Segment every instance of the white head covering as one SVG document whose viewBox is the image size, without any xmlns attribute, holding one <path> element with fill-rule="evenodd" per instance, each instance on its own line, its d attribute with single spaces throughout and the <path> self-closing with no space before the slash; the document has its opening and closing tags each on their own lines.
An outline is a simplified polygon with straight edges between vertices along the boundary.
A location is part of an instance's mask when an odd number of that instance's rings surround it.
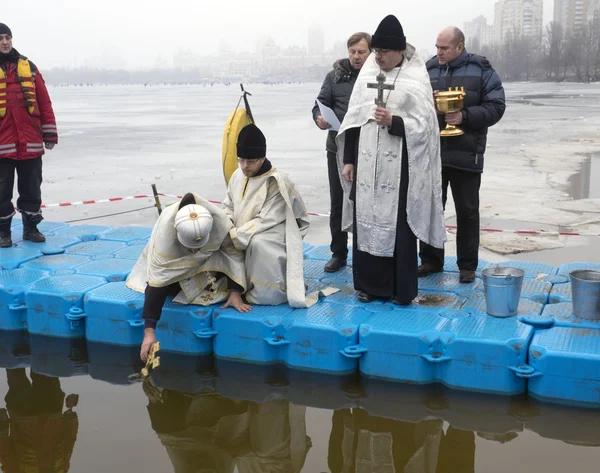
<svg viewBox="0 0 600 473">
<path fill-rule="evenodd" d="M 185 206 L 178 211 L 175 217 L 174 224 L 178 240 L 184 247 L 194 249 L 200 248 L 208 241 L 213 222 L 213 218 L 211 214 L 205 207 L 195 204 Z"/>
</svg>

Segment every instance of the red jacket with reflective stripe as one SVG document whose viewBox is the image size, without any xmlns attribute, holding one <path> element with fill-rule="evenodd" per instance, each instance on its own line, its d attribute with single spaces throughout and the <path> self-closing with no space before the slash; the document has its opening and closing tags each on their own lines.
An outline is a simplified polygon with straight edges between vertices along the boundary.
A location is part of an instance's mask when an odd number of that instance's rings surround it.
<svg viewBox="0 0 600 473">
<path fill-rule="evenodd" d="M 5 72 L 7 87 L 1 91 L 6 91 L 6 113 L 4 118 L 0 118 L 0 159 L 7 158 L 21 160 L 36 158 L 44 154 L 44 142 L 58 143 L 58 137 L 55 118 L 50 97 L 42 76 L 34 64 L 30 62 L 35 85 L 35 90 L 39 112 L 30 115 L 25 96 L 17 75 L 17 63 L 8 62 L 0 65 Z"/>
</svg>

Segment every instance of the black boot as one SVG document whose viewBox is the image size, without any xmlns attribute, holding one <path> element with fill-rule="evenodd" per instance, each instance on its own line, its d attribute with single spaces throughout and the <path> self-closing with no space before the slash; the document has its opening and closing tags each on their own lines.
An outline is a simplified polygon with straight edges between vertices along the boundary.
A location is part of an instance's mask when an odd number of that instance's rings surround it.
<svg viewBox="0 0 600 473">
<path fill-rule="evenodd" d="M 12 246 L 11 231 L 11 226 L 12 216 L 7 219 L 0 220 L 0 248 L 8 248 Z"/>
<path fill-rule="evenodd" d="M 37 243 L 45 242 L 46 240 L 45 236 L 37 229 L 37 224 L 39 224 L 43 218 L 41 214 L 33 215 L 22 212 L 23 232 L 23 240 L 29 241 Z"/>
<path fill-rule="evenodd" d="M 336 272 L 340 270 L 347 265 L 346 259 L 335 255 L 325 264 L 324 269 L 324 271 L 328 273 L 332 273 Z"/>
</svg>

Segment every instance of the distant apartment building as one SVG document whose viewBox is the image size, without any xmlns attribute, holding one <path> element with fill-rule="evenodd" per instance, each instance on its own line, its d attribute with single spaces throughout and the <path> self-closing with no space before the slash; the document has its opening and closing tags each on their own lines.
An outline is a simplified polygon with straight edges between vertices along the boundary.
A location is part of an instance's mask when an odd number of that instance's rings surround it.
<svg viewBox="0 0 600 473">
<path fill-rule="evenodd" d="M 324 29 L 318 25 L 314 25 L 309 28 L 308 33 L 308 55 L 315 57 L 323 56 L 325 52 L 325 48 Z"/>
<path fill-rule="evenodd" d="M 543 0 L 500 0 L 495 4 L 494 37 L 496 42 L 501 43 L 510 35 L 521 37 L 541 38 L 543 33 Z"/>
<path fill-rule="evenodd" d="M 463 31 L 466 39 L 467 49 L 476 40 L 480 46 L 491 45 L 494 41 L 494 25 L 489 25 L 485 16 L 481 15 L 470 21 L 463 24 Z"/>
<path fill-rule="evenodd" d="M 589 2 L 588 17 L 588 22 L 593 22 L 596 26 L 600 25 L 600 0 L 590 0 Z"/>
<path fill-rule="evenodd" d="M 594 17 L 594 7 L 598 8 L 598 4 L 597 0 L 554 0 L 554 21 L 561 24 L 566 33 L 572 33 L 577 31 L 588 22 L 590 14 Z"/>
</svg>

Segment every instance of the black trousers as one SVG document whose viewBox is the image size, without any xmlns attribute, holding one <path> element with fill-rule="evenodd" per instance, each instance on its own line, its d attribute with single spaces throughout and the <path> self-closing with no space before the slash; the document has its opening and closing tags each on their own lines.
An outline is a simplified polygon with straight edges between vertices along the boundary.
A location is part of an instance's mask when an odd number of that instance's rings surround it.
<svg viewBox="0 0 600 473">
<path fill-rule="evenodd" d="M 41 205 L 42 163 L 42 157 L 23 160 L 0 159 L 0 218 L 10 216 L 14 211 L 14 207 L 12 203 L 13 192 L 15 177 L 15 170 L 18 176 L 17 185 L 19 196 L 17 202 L 17 209 L 32 213 L 39 212 Z"/>
<path fill-rule="evenodd" d="M 457 235 L 456 239 L 457 255 L 457 262 L 459 269 L 476 271 L 478 264 L 478 254 L 480 239 L 479 192 L 481 181 L 481 174 L 448 168 L 442 168 L 442 194 L 444 209 L 447 199 L 448 185 L 450 185 L 457 215 Z M 444 250 L 437 249 L 420 241 L 420 255 L 422 263 L 429 263 L 441 268 L 444 264 Z"/>
<path fill-rule="evenodd" d="M 348 253 L 348 236 L 347 232 L 343 232 L 341 228 L 342 220 L 343 198 L 343 189 L 340 180 L 337 163 L 336 154 L 327 150 L 328 170 L 330 197 L 330 221 L 331 243 L 330 248 L 333 255 L 345 260 Z"/>
</svg>

